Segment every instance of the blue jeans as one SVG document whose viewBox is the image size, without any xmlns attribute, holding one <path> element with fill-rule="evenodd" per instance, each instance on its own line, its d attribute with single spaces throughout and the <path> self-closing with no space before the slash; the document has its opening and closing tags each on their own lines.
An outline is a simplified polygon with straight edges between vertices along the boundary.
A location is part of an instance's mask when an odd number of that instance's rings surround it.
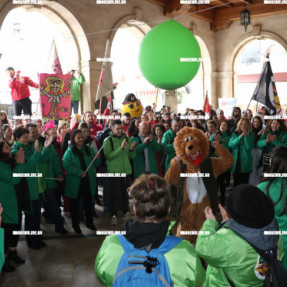
<svg viewBox="0 0 287 287">
<path fill-rule="evenodd" d="M 79 102 L 80 101 L 71 101 L 71 105 L 70 114 L 72 113 L 72 109 L 73 107 L 74 114 L 78 114 Z"/>
</svg>

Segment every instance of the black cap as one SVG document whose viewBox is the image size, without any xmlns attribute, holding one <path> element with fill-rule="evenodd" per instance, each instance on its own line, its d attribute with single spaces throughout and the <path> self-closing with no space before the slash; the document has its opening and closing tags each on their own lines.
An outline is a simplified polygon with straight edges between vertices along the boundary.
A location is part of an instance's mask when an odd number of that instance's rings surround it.
<svg viewBox="0 0 287 287">
<path fill-rule="evenodd" d="M 227 211 L 232 218 L 238 223 L 247 227 L 254 228 L 262 228 L 268 225 L 273 221 L 274 217 L 274 211 L 273 202 L 260 190 L 256 187 L 248 184 L 242 184 L 235 187 L 232 192 L 227 202 Z"/>
<path fill-rule="evenodd" d="M 138 101 L 138 100 L 134 94 L 130 93 L 126 95 L 123 103 L 124 104 L 129 102 L 133 102 Z"/>
</svg>

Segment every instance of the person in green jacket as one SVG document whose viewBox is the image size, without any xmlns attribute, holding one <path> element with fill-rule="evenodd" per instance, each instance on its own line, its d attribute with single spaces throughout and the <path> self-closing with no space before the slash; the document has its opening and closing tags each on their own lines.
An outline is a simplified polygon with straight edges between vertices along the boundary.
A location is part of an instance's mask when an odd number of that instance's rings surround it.
<svg viewBox="0 0 287 287">
<path fill-rule="evenodd" d="M 285 125 L 283 120 L 275 120 L 275 119 L 267 122 L 266 129 L 264 133 L 261 136 L 257 143 L 257 147 L 262 149 L 263 157 L 263 172 L 268 172 L 268 170 L 270 166 L 270 153 L 274 147 L 278 146 L 282 146 L 287 147 L 287 129 Z"/>
<path fill-rule="evenodd" d="M 162 147 L 162 149 L 166 154 L 165 167 L 166 173 L 169 168 L 171 160 L 176 156 L 175 151 L 173 143 L 176 136 L 176 134 L 183 126 L 182 120 L 179 118 L 175 118 L 172 122 L 171 129 L 164 133 L 163 138 L 161 143 Z"/>
<path fill-rule="evenodd" d="M 94 175 L 94 168 L 100 165 L 101 161 L 99 152 L 96 156 L 94 150 L 84 144 L 84 137 L 81 130 L 77 129 L 72 132 L 71 139 L 71 146 L 68 148 L 63 157 L 63 164 L 66 171 L 65 196 L 70 197 L 70 206 L 72 222 L 72 226 L 77 234 L 82 234 L 79 224 L 79 212 L 78 212 L 80 200 L 81 198 L 84 204 L 86 220 L 86 226 L 91 230 L 96 230 L 93 221 L 93 212 L 92 197 L 94 197 L 96 192 L 96 179 Z"/>
<path fill-rule="evenodd" d="M 135 150 L 136 152 L 136 156 L 134 159 L 134 163 L 133 168 L 134 174 L 134 178 L 138 178 L 141 174 L 146 173 L 158 174 L 158 168 L 156 159 L 155 155 L 155 151 L 160 151 L 161 147 L 157 142 L 156 138 L 152 134 L 148 134 L 149 132 L 149 126 L 147 122 L 142 122 L 139 126 L 139 133 L 131 138 L 131 142 L 136 142 Z"/>
<path fill-rule="evenodd" d="M 170 197 L 169 193 L 170 187 L 166 180 L 156 175 L 140 175 L 129 189 L 129 191 L 134 201 L 133 209 L 136 217 L 135 221 L 130 219 L 125 222 L 124 229 L 125 233 L 124 238 L 137 249 L 145 250 L 149 253 L 151 250 L 159 248 L 166 239 L 170 223 L 166 218 L 169 211 L 170 201 Z M 168 265 L 171 279 L 173 286 L 178 287 L 190 286 L 197 287 L 201 286 L 205 277 L 205 271 L 192 245 L 187 240 L 183 240 L 164 255 Z M 112 286 L 120 260 L 124 252 L 122 245 L 116 235 L 111 235 L 106 237 L 97 255 L 95 262 L 95 273 L 99 281 L 106 286 Z M 152 282 L 147 282 L 143 286 L 153 286 Z"/>
<path fill-rule="evenodd" d="M 122 123 L 120 120 L 113 120 L 111 127 L 111 131 L 108 137 L 104 140 L 103 145 L 103 149 L 106 161 L 107 167 L 107 171 L 109 174 L 109 182 L 110 202 L 109 207 L 111 215 L 111 225 L 117 225 L 117 210 L 118 204 L 120 207 L 123 214 L 127 214 L 129 212 L 128 197 L 127 189 L 131 185 L 132 177 L 132 169 L 130 159 L 133 159 L 136 155 L 135 149 L 136 142 L 132 142 L 129 137 L 124 134 Z"/>
<path fill-rule="evenodd" d="M 1 202 L 0 205 L 0 273 L 1 275 L 2 268 L 5 262 L 4 249 L 4 230 L 5 229 L 1 228 L 2 217 L 1 215 L 3 211 L 3 207 L 1 206 Z"/>
<path fill-rule="evenodd" d="M 252 172 L 252 151 L 254 147 L 255 143 L 255 139 L 254 135 L 251 131 L 251 124 L 249 120 L 245 118 L 241 118 L 238 123 L 234 133 L 233 133 L 229 142 L 229 148 L 231 148 L 234 159 L 234 163 L 231 168 L 231 172 L 233 173 L 234 182 L 234 186 L 245 183 L 248 183 L 250 173 Z"/>
<path fill-rule="evenodd" d="M 15 267 L 11 263 L 12 260 L 15 264 L 21 264 L 25 263 L 25 260 L 19 257 L 17 251 L 17 247 L 19 236 L 13 235 L 13 231 L 20 231 L 21 229 L 22 210 L 19 210 L 15 188 L 14 186 L 20 182 L 21 178 L 18 174 L 24 172 L 26 168 L 23 149 L 20 149 L 16 157 L 12 157 L 11 149 L 5 141 L 0 141 L 0 181 L 1 185 L 0 192 L 0 203 L 4 209 L 2 216 L 2 231 L 4 230 L 3 242 L 3 250 L 5 255 L 5 259 L 0 251 L 0 271 L 4 262 L 3 271 L 7 272 L 11 272 L 15 271 Z"/>
<path fill-rule="evenodd" d="M 24 193 L 27 185 L 29 196 L 30 206 L 21 206 L 22 209 L 25 210 L 25 230 L 30 231 L 36 231 L 39 233 L 36 235 L 26 235 L 26 241 L 29 248 L 38 250 L 46 246 L 46 243 L 42 240 L 41 227 L 40 229 L 41 217 L 41 213 L 42 199 L 43 195 L 40 192 L 38 181 L 38 176 L 42 174 L 37 167 L 41 164 L 43 159 L 46 156 L 48 147 L 51 146 L 52 138 L 47 139 L 44 145 L 45 149 L 40 150 L 40 146 L 38 140 L 33 143 L 29 141 L 29 130 L 23 127 L 24 126 L 20 126 L 15 129 L 13 134 L 15 139 L 13 146 L 11 151 L 12 155 L 16 155 L 22 147 L 23 151 L 24 149 L 26 165 L 25 173 L 29 173 L 29 177 L 22 178 L 19 188 L 21 189 L 19 193 Z"/>
<path fill-rule="evenodd" d="M 287 148 L 282 146 L 278 146 L 272 149 L 271 156 L 270 176 L 267 175 L 263 182 L 258 185 L 258 188 L 264 192 L 272 201 L 274 206 L 275 212 L 275 216 L 279 226 L 280 230 L 286 233 L 287 231 L 287 204 L 286 206 L 287 198 Z M 283 260 L 283 264 L 287 271 L 287 234 L 282 235 L 284 250 L 285 255 Z M 278 176 L 274 177 L 277 172 Z M 283 173 L 286 176 L 282 176 Z"/>
<path fill-rule="evenodd" d="M 43 206 L 45 209 L 44 215 L 45 213 L 46 220 L 50 218 L 55 225 L 55 232 L 59 233 L 64 235 L 68 233 L 63 226 L 63 220 L 61 216 L 61 210 L 57 202 L 57 183 L 63 181 L 63 177 L 60 159 L 58 154 L 55 149 L 56 141 L 57 127 L 53 123 L 53 121 L 51 121 L 45 125 L 45 131 L 48 138 L 52 136 L 53 140 L 52 143 L 47 150 L 46 156 L 42 158 L 42 163 L 36 167 L 38 171 L 42 172 L 43 176 L 38 178 L 38 184 L 40 193 L 43 193 Z M 34 143 L 39 137 L 36 124 L 30 123 L 26 126 L 29 131 L 29 138 L 30 142 Z M 39 144 L 41 152 L 43 149 L 43 145 L 39 139 Z"/>
<path fill-rule="evenodd" d="M 81 85 L 85 82 L 85 79 L 83 75 L 80 71 L 77 71 L 78 77 L 75 77 L 75 71 L 77 70 L 71 70 L 70 73 L 73 77 L 71 93 L 71 104 L 70 112 L 71 114 L 73 108 L 74 114 L 78 114 L 79 102 L 81 101 L 80 86 Z"/>
<path fill-rule="evenodd" d="M 227 120 L 222 120 L 219 126 L 219 131 L 213 133 L 209 139 L 210 142 L 214 141 L 218 141 L 221 144 L 229 151 L 230 151 L 229 144 L 228 146 L 231 137 L 229 125 Z M 230 170 L 228 170 L 221 174 L 217 177 L 217 181 L 219 186 L 220 192 L 220 202 L 224 207 L 225 203 L 225 199 L 226 187 L 228 187 L 230 183 L 230 177 L 231 175 Z M 216 155 L 211 155 L 214 156 Z"/>
<path fill-rule="evenodd" d="M 197 240 L 195 248 L 198 255 L 205 260 L 208 265 L 206 272 L 205 287 L 214 287 L 231 286 L 230 281 L 237 287 L 263 287 L 264 280 L 267 272 L 265 262 L 248 242 L 260 249 L 270 253 L 272 250 L 276 256 L 278 247 L 282 261 L 282 243 L 279 239 L 279 235 L 266 236 L 265 233 L 271 231 L 278 231 L 279 227 L 274 216 L 274 210 L 273 205 L 269 198 L 265 195 L 256 187 L 246 184 L 235 186 L 227 202 L 227 213 L 220 204 L 220 210 L 224 221 L 219 227 L 211 208 L 207 207 L 205 210 L 206 220 L 201 230 Z"/>
</svg>

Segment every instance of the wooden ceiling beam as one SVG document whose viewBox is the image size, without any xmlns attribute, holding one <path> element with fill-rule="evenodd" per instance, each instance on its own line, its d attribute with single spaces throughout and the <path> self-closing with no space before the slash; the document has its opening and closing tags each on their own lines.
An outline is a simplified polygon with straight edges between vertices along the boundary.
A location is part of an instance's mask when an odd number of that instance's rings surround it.
<svg viewBox="0 0 287 287">
<path fill-rule="evenodd" d="M 147 0 L 145 1 L 150 2 L 161 6 L 165 7 L 166 5 L 164 0 L 163 1 L 159 0 Z"/>
<path fill-rule="evenodd" d="M 280 4 L 269 5 L 261 3 L 255 3 L 257 4 L 252 4 L 248 5 L 248 10 L 250 11 L 251 19 L 254 18 L 265 16 L 287 13 L 287 5 L 278 5 Z M 228 20 L 235 21 L 240 19 L 240 12 L 245 8 L 241 6 L 237 6 L 239 7 L 234 7 L 231 9 L 221 9 L 215 10 L 214 15 L 214 21 L 221 21 Z"/>
</svg>

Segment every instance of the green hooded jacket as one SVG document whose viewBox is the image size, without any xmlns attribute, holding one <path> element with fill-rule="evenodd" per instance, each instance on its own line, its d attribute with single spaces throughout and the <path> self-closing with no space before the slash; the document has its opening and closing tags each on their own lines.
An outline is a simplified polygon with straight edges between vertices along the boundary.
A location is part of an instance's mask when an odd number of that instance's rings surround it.
<svg viewBox="0 0 287 287">
<path fill-rule="evenodd" d="M 263 154 L 269 154 L 274 147 L 278 146 L 282 146 L 287 147 L 287 134 L 286 132 L 282 132 L 280 128 L 279 130 L 278 130 L 274 132 L 269 132 L 263 133 L 257 143 L 257 147 L 261 149 L 263 149 Z M 267 144 L 266 139 L 267 141 L 267 137 L 269 134 L 278 136 L 277 137 L 276 140 Z"/>
<path fill-rule="evenodd" d="M 168 131 L 164 133 L 163 138 L 161 143 L 162 149 L 166 154 L 165 169 L 167 171 L 169 169 L 171 160 L 176 156 L 176 155 L 173 142 L 176 135 L 174 131 L 171 129 L 168 130 Z"/>
<path fill-rule="evenodd" d="M 137 163 L 133 165 L 134 173 L 134 178 L 138 177 L 145 172 L 145 158 L 144 149 L 148 147 L 148 159 L 150 171 L 150 173 L 154 174 L 158 174 L 158 168 L 155 153 L 153 152 L 162 150 L 161 149 L 161 145 L 158 144 L 156 138 L 154 138 L 153 142 L 148 141 L 147 145 L 141 142 L 139 138 L 134 136 L 130 138 L 132 142 L 136 142 L 135 150 L 136 152 L 136 157 L 134 158 L 134 162 Z"/>
<path fill-rule="evenodd" d="M 66 171 L 65 190 L 65 196 L 74 199 L 78 198 L 79 189 L 81 181 L 81 174 L 85 171 L 81 168 L 81 164 L 79 156 L 74 153 L 71 146 L 66 150 L 62 160 L 63 164 Z M 92 196 L 95 196 L 96 192 L 96 179 L 94 173 L 94 168 L 98 167 L 101 163 L 101 159 L 97 158 L 93 163 L 93 165 L 89 168 L 88 173 L 90 188 Z M 81 151 L 84 155 L 85 164 L 87 168 L 95 157 L 95 153 L 93 149 L 87 146 L 90 152 L 90 157 L 86 152 L 83 145 Z"/>
<path fill-rule="evenodd" d="M 278 204 L 274 205 L 275 215 L 277 222 L 281 231 L 287 232 L 287 214 L 285 213 L 282 214 L 283 210 L 284 211 L 287 198 L 287 179 L 277 178 L 272 183 L 269 188 L 269 195 L 274 204 L 276 203 Z M 264 192 L 267 196 L 267 187 L 269 183 L 269 180 L 258 185 L 258 188 Z M 287 235 L 282 235 L 284 250 L 284 254 L 287 254 Z M 284 256 L 283 260 L 283 264 L 287 271 L 287 256 Z M 282 183 L 283 185 L 283 194 L 281 200 L 280 198 Z"/>
<path fill-rule="evenodd" d="M 59 183 L 55 180 L 46 180 L 46 177 L 51 178 L 56 178 L 60 176 L 63 176 L 62 171 L 59 155 L 52 144 L 46 151 L 45 155 L 42 160 L 42 163 L 40 169 L 42 170 L 43 174 L 43 181 L 47 189 L 56 189 L 57 187 L 57 183 Z"/>
<path fill-rule="evenodd" d="M 113 142 L 113 147 L 112 149 L 111 143 L 109 137 L 104 140 L 103 147 L 104 154 L 106 159 L 107 167 L 107 172 L 110 173 L 124 173 L 128 175 L 132 174 L 132 168 L 130 163 L 130 159 L 133 159 L 136 155 L 136 154 L 135 150 L 131 151 L 129 150 L 131 146 L 132 142 L 128 136 L 124 135 L 123 135 L 119 138 L 115 137 L 110 131 L 109 135 L 111 138 Z M 126 140 L 127 138 L 127 147 L 123 150 L 122 151 L 121 145 L 125 138 Z"/>
<path fill-rule="evenodd" d="M 24 173 L 26 169 L 26 163 L 22 164 L 21 163 L 17 163 L 13 171 L 11 169 L 11 164 L 0 161 L 0 180 L 1 184 L 0 191 L 0 202 L 3 208 L 2 217 L 2 223 L 18 224 L 18 204 L 15 190 L 14 185 L 19 183 L 22 178 L 20 177 L 14 177 L 12 173 Z"/>
<path fill-rule="evenodd" d="M 25 159 L 27 163 L 26 166 L 25 173 L 42 173 L 42 176 L 44 176 L 40 167 L 47 155 L 47 151 L 44 147 L 42 151 L 43 152 L 37 152 L 34 148 L 34 143 L 29 143 L 26 145 L 22 143 L 15 141 L 12 147 L 11 154 L 16 155 L 20 149 L 21 148 L 23 148 L 25 155 Z M 31 201 L 40 199 L 39 198 L 39 192 L 38 177 L 26 177 L 27 180 L 29 188 L 30 199 Z"/>
<path fill-rule="evenodd" d="M 185 286 L 200 287 L 205 279 L 205 272 L 193 246 L 187 241 L 184 240 L 164 255 L 167 261 L 169 267 L 171 279 L 174 284 L 173 287 L 183 287 Z M 111 287 L 120 259 L 124 252 L 123 248 L 117 236 L 115 235 L 111 235 L 106 237 L 97 255 L 95 263 L 95 273 L 98 279 L 104 286 Z"/>
<path fill-rule="evenodd" d="M 4 229 L 2 228 L 0 228 L 0 273 L 1 275 L 1 271 L 3 266 L 5 262 L 4 249 Z"/>
<path fill-rule="evenodd" d="M 260 275 L 255 272 L 258 261 L 260 256 L 251 246 L 249 243 L 234 232 L 225 225 L 217 231 L 218 224 L 217 221 L 208 218 L 204 223 L 201 232 L 203 233 L 198 236 L 195 248 L 198 255 L 204 259 L 208 264 L 206 274 L 205 287 L 217 287 L 230 286 L 225 275 L 226 274 L 236 287 L 263 287 L 263 279 L 259 279 Z M 278 245 L 281 256 L 282 249 L 282 241 L 279 240 Z M 261 235 L 263 239 L 265 235 Z"/>
<path fill-rule="evenodd" d="M 249 131 L 245 137 L 241 137 L 241 136 L 235 133 L 233 133 L 230 139 L 229 144 L 229 148 L 231 148 L 233 157 L 234 157 L 234 163 L 230 170 L 233 174 L 234 172 L 236 167 L 236 163 L 238 159 L 238 150 L 240 146 L 240 154 L 241 172 L 244 173 L 248 173 L 252 172 L 252 149 L 254 148 L 255 144 L 255 137 L 253 133 Z"/>
<path fill-rule="evenodd" d="M 78 78 L 74 77 L 73 77 L 71 93 L 71 101 L 81 101 L 80 89 L 80 85 L 81 85 L 85 82 L 85 78 L 84 77 L 81 73 Z"/>
</svg>

